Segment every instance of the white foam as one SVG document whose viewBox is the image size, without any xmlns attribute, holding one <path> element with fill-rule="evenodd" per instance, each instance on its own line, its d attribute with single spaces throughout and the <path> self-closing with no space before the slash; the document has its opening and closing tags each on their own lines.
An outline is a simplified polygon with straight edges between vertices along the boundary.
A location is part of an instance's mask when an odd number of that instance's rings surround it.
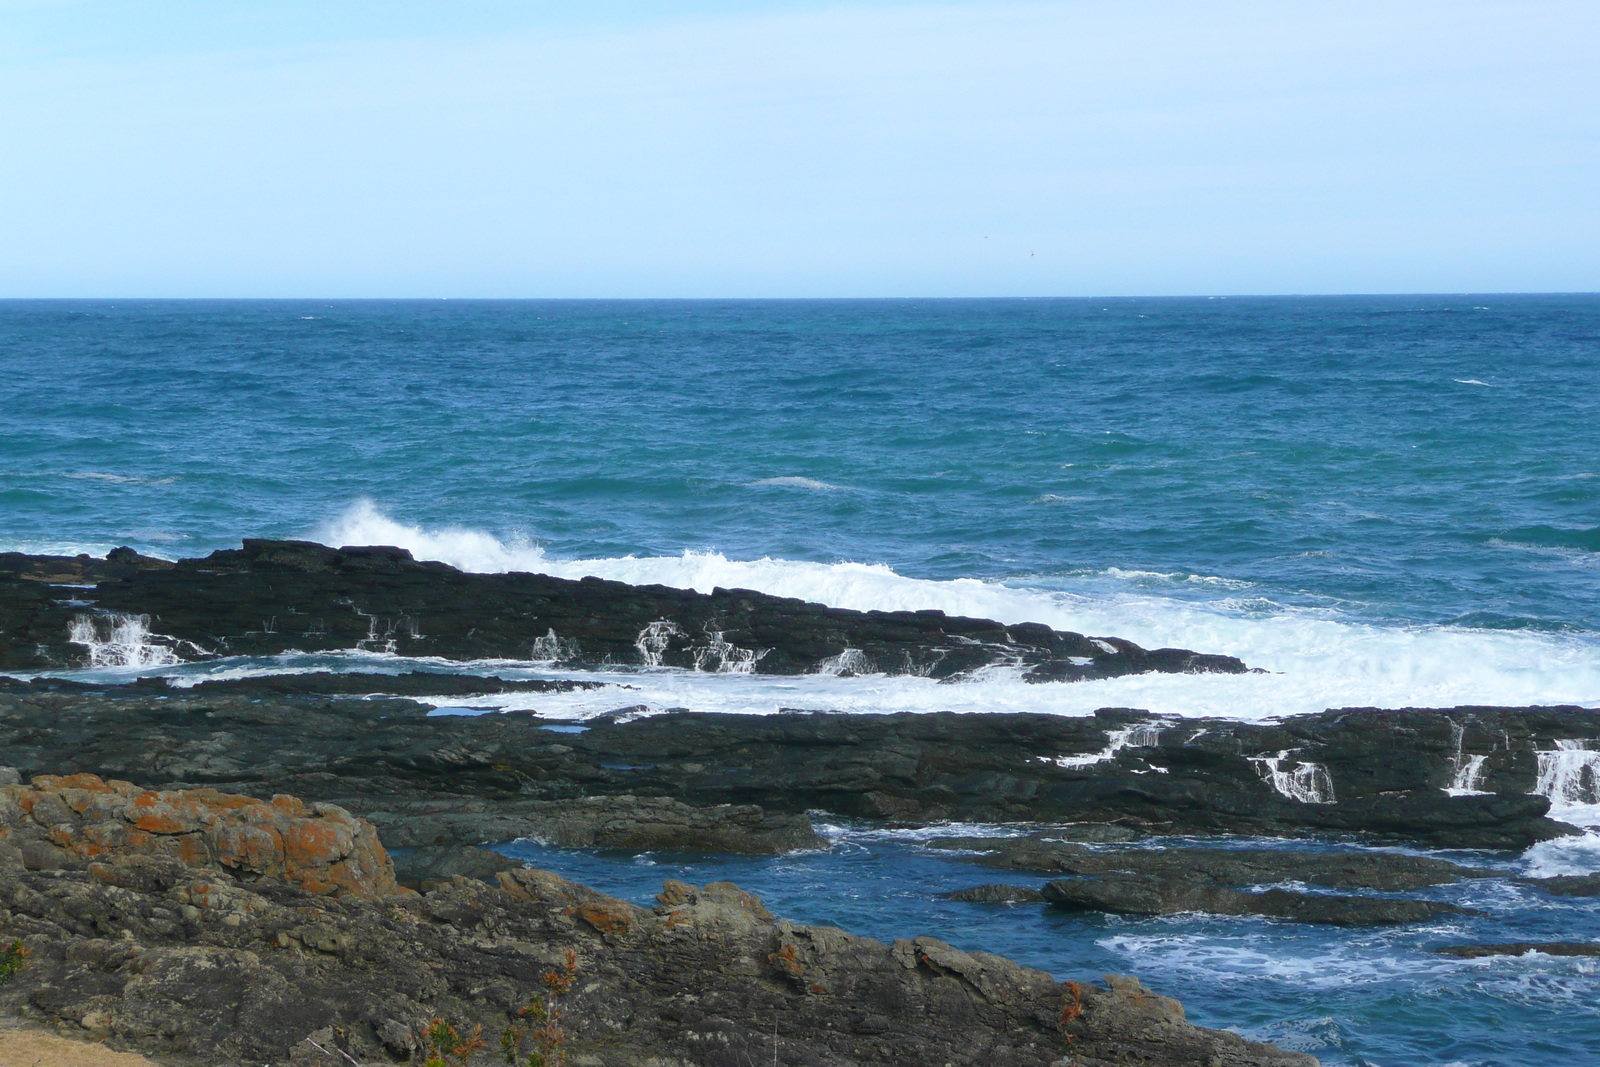
<svg viewBox="0 0 1600 1067">
<path fill-rule="evenodd" d="M 1332 779 L 1326 768 L 1316 762 L 1296 761 L 1296 766 L 1286 770 L 1281 765 L 1291 757 L 1291 750 L 1281 750 L 1273 757 L 1249 758 L 1277 793 L 1289 799 L 1308 804 L 1332 804 L 1336 802 Z"/>
<path fill-rule="evenodd" d="M 778 476 L 744 483 L 746 487 L 769 487 L 790 488 L 821 492 L 855 491 L 849 487 L 801 476 Z"/>
<path fill-rule="evenodd" d="M 1600 873 L 1600 831 L 1588 830 L 1581 834 L 1567 836 L 1539 843 L 1527 849 L 1523 855 L 1525 866 L 1524 874 L 1534 877 L 1572 876 Z"/>
<path fill-rule="evenodd" d="M 1452 796 L 1485 795 L 1485 791 L 1479 788 L 1487 759 L 1487 755 L 1466 755 L 1463 750 L 1465 730 L 1463 725 L 1456 723 L 1451 725 L 1454 737 L 1454 752 L 1451 759 L 1453 771 L 1452 782 L 1442 790 Z"/>
<path fill-rule="evenodd" d="M 1096 752 L 1078 755 L 1051 757 L 1041 756 L 1037 758 L 1045 762 L 1050 762 L 1067 769 L 1080 769 L 1111 761 L 1115 758 L 1117 753 L 1126 748 L 1154 746 L 1158 744 L 1160 735 L 1167 723 L 1141 723 L 1108 732 L 1106 747 Z"/>
<path fill-rule="evenodd" d="M 1576 825 L 1600 825 L 1600 751 L 1592 750 L 1590 741 L 1579 739 L 1562 739 L 1555 742 L 1555 749 L 1536 752 L 1537 772 L 1533 793 L 1547 797 L 1551 802 L 1550 817 Z"/>
<path fill-rule="evenodd" d="M 76 615 L 69 624 L 69 641 L 84 646 L 87 651 L 87 666 L 92 669 L 112 667 L 143 668 L 175 665 L 181 661 L 171 648 L 154 642 L 149 627 L 149 615 L 112 614 L 103 616 Z"/>
<path fill-rule="evenodd" d="M 1147 647 L 1181 647 L 1230 654 L 1271 673 L 1241 675 L 1149 675 L 1071 684 L 1025 685 L 1007 671 L 986 672 L 982 686 L 935 686 L 918 679 L 839 679 L 846 690 L 790 693 L 785 702 L 831 700 L 798 706 L 869 710 L 1035 710 L 1079 715 L 1103 706 L 1133 706 L 1164 714 L 1260 719 L 1321 710 L 1330 706 L 1445 707 L 1463 704 L 1600 704 L 1600 638 L 1590 635 L 1432 627 L 1379 626 L 1320 609 L 1281 606 L 1259 597 L 1234 599 L 1235 579 L 1115 569 L 1084 578 L 1085 593 L 965 579 L 937 581 L 904 577 L 882 563 L 730 560 L 717 551 L 686 552 L 678 556 L 556 560 L 527 538 L 503 540 L 466 528 L 428 530 L 395 522 L 364 501 L 312 535 L 327 544 L 391 544 L 471 572 L 526 570 L 573 578 L 588 576 L 690 589 L 744 588 L 859 610 L 938 610 L 1008 623 L 1037 622 L 1066 630 L 1127 638 Z M 734 681 L 725 696 L 683 691 L 679 683 L 652 679 L 666 705 L 722 706 L 729 710 L 774 710 L 782 696 Z M 1167 584 L 1184 590 L 1215 589 L 1220 596 L 1203 604 L 1159 594 Z M 881 707 L 863 706 L 856 694 L 887 702 Z"/>
</svg>

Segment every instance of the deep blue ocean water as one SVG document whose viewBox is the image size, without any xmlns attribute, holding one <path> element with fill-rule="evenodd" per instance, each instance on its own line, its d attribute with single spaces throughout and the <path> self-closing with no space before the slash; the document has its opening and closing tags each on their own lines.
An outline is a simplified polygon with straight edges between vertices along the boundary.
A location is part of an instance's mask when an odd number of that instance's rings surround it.
<svg viewBox="0 0 1600 1067">
<path fill-rule="evenodd" d="M 0 549 L 100 553 L 120 543 L 172 558 L 236 545 L 244 535 L 393 544 L 473 570 L 533 569 L 693 586 L 745 586 L 857 608 L 933 608 L 1240 655 L 1269 674 L 1027 686 L 1000 673 L 963 686 L 878 678 L 772 679 L 670 672 L 631 677 L 627 702 L 718 710 L 1043 710 L 1075 715 L 1106 705 L 1258 718 L 1344 705 L 1600 704 L 1600 295 L 1333 298 L 747 302 L 0 302 Z M 1089 921 L 933 902 L 933 890 L 987 879 L 905 842 L 848 833 L 831 853 L 778 861 L 722 861 L 548 853 L 541 863 L 635 897 L 687 862 L 694 881 L 723 868 L 789 913 L 887 937 L 920 931 L 1014 955 L 1065 976 L 1121 969 L 1183 999 L 1197 1019 L 1305 1048 L 1336 1064 L 1562 1065 L 1600 1060 L 1600 975 L 1592 960 L 1441 961 L 1424 950 L 1443 939 L 1600 939 L 1595 909 L 1505 887 L 1479 887 L 1503 937 L 1477 927 L 1356 935 L 1243 920 Z M 1547 872 L 1600 869 L 1600 836 L 1500 862 Z M 576 719 L 620 702 L 605 690 L 555 697 L 507 697 Z M 353 655 L 286 662 L 401 670 L 406 665 Z M 282 661 L 178 668 L 188 674 L 282 668 Z"/>
</svg>

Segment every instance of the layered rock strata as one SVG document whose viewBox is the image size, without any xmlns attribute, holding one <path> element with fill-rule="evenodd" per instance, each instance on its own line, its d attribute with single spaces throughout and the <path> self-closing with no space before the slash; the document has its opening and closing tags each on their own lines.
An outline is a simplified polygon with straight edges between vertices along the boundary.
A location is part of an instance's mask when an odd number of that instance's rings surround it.
<svg viewBox="0 0 1600 1067">
<path fill-rule="evenodd" d="M 943 821 L 1076 823 L 1079 839 L 1107 841 L 1147 834 L 1240 833 L 1288 837 L 1352 833 L 1437 847 L 1518 848 L 1574 830 L 1547 817 L 1554 758 L 1600 735 L 1600 713 L 1578 708 L 1354 709 L 1294 717 L 1276 724 L 1161 719 L 1142 712 L 1107 709 L 1085 718 L 1022 714 L 845 715 L 802 713 L 762 716 L 678 714 L 601 717 L 577 732 L 526 713 L 434 718 L 414 702 L 103 687 L 95 692 L 46 681 L 0 688 L 0 753 L 28 774 L 62 769 L 255 793 L 290 793 L 334 803 L 392 826 L 411 818 L 438 831 L 408 844 L 473 844 L 538 833 L 538 803 L 582 797 L 663 797 L 697 808 L 756 805 L 763 816 L 729 815 L 744 833 L 772 829 L 770 850 L 782 850 L 797 826 L 768 819 L 820 809 L 845 817 L 918 823 Z M 1473 792 L 1454 787 L 1461 766 L 1482 755 Z M 1295 775 L 1317 786 L 1298 789 Z"/>
</svg>

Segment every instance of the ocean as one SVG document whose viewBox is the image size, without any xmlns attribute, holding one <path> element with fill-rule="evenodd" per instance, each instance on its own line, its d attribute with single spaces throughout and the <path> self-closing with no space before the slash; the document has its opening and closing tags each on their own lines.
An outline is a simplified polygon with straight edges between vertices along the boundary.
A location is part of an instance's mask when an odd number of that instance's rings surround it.
<svg viewBox="0 0 1600 1067">
<path fill-rule="evenodd" d="M 473 571 L 533 570 L 698 588 L 745 587 L 855 608 L 929 608 L 1239 656 L 1264 674 L 1142 677 L 1028 686 L 1000 669 L 960 686 L 913 678 L 783 678 L 667 671 L 630 675 L 628 704 L 730 711 L 1032 710 L 1081 715 L 1103 705 L 1259 719 L 1344 706 L 1600 703 L 1600 296 L 794 301 L 0 301 L 0 550 L 102 554 L 117 544 L 168 557 L 199 555 L 255 535 L 396 546 Z M 1192 1016 L 1351 1065 L 1565 1065 L 1600 1059 L 1600 967 L 1595 959 L 1443 961 L 1424 950 L 1462 930 L 1351 935 L 1241 919 L 1071 920 L 953 906 L 927 910 L 925 887 L 984 880 L 907 842 L 843 828 L 836 849 L 815 858 L 738 864 L 735 878 L 803 918 L 844 910 L 854 931 L 889 935 L 917 918 L 951 942 L 1005 952 L 1068 977 L 1086 965 L 1127 971 L 1184 1000 Z M 1478 905 L 1553 939 L 1600 939 L 1600 908 L 1492 884 Z M 657 860 L 551 852 L 541 862 L 620 892 Z M 1498 862 L 1545 873 L 1600 870 L 1600 836 L 1591 834 Z M 510 694 L 499 702 L 579 719 L 618 703 L 599 690 L 556 696 Z M 178 668 L 195 677 L 324 665 L 405 669 L 370 655 Z M 909 896 L 873 891 L 884 863 L 908 872 Z M 784 897 L 788 865 L 811 864 L 807 893 Z"/>
</svg>

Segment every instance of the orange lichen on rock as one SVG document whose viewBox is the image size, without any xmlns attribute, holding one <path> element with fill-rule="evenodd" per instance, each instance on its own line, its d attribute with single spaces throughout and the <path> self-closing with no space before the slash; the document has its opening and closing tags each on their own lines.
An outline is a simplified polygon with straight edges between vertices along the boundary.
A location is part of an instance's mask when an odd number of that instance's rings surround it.
<svg viewBox="0 0 1600 1067">
<path fill-rule="evenodd" d="M 37 863 L 66 862 L 127 854 L 171 856 L 192 867 L 221 867 L 238 877 L 279 880 L 317 894 L 372 897 L 397 893 L 392 863 L 371 824 L 332 804 L 306 804 L 292 796 L 278 795 L 268 801 L 206 789 L 155 791 L 87 774 L 35 777 L 30 784 L 0 787 L 0 843 L 20 848 Z"/>
</svg>

